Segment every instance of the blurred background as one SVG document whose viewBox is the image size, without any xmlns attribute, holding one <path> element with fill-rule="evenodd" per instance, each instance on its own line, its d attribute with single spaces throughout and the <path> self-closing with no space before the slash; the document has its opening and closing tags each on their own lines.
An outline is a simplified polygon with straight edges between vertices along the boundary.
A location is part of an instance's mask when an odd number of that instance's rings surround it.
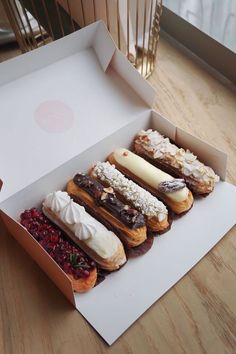
<svg viewBox="0 0 236 354">
<path fill-rule="evenodd" d="M 233 51 L 236 52 L 236 0 L 167 0 L 163 0 L 163 5 L 165 6 L 179 16 L 183 18 L 190 23 L 219 42 Z"/>
<path fill-rule="evenodd" d="M 210 65 L 214 67 L 232 82 L 236 80 L 233 67 L 236 59 L 236 0 L 94 0 L 0 0 L 0 60 L 34 49 L 66 35 L 97 20 L 103 20 L 111 33 L 117 45 L 142 75 L 146 78 L 153 72 L 156 60 L 160 28 L 166 32 Z M 228 66 L 227 70 L 224 68 L 226 61 Z"/>
</svg>

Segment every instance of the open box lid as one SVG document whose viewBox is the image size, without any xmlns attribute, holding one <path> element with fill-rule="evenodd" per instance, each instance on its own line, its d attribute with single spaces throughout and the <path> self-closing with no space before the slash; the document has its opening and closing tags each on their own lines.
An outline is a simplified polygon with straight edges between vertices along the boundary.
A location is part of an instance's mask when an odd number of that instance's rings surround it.
<svg viewBox="0 0 236 354">
<path fill-rule="evenodd" d="M 155 93 L 153 89 L 140 75 L 117 48 L 104 24 L 100 21 L 72 34 L 45 46 L 0 64 L 0 97 L 1 117 L 0 150 L 0 177 L 3 182 L 0 198 L 0 202 L 4 200 L 90 146 L 140 116 L 145 115 L 150 111 Z"/>
</svg>

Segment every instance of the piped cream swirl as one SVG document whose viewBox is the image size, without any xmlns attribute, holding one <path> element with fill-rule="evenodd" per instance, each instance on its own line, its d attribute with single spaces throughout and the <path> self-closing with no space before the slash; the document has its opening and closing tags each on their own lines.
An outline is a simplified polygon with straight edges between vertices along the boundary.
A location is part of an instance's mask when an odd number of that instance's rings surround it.
<svg viewBox="0 0 236 354">
<path fill-rule="evenodd" d="M 121 244 L 121 242 L 117 236 L 94 218 L 87 213 L 83 207 L 73 201 L 66 192 L 59 191 L 48 194 L 43 204 L 45 208 L 51 209 L 54 213 L 61 221 L 67 225 L 69 229 L 73 232 L 78 239 L 86 244 L 90 248 L 95 251 L 98 255 L 105 259 L 112 257 L 116 253 L 118 248 Z"/>
<path fill-rule="evenodd" d="M 78 223 L 83 219 L 86 214 L 84 207 L 83 207 L 78 204 L 74 203 L 72 199 L 71 199 L 67 205 L 61 210 L 60 215 L 61 220 L 65 223 L 70 224 L 74 224 Z"/>
<path fill-rule="evenodd" d="M 75 235 L 81 240 L 87 240 L 91 237 L 96 233 L 96 229 L 93 225 L 84 223 L 80 222 L 82 223 L 78 223 L 75 229 Z"/>
<path fill-rule="evenodd" d="M 49 208 L 54 212 L 58 212 L 60 211 L 69 203 L 70 199 L 69 195 L 65 192 L 59 191 L 55 191 L 47 195 L 46 199 L 45 197 L 44 205 Z"/>
</svg>

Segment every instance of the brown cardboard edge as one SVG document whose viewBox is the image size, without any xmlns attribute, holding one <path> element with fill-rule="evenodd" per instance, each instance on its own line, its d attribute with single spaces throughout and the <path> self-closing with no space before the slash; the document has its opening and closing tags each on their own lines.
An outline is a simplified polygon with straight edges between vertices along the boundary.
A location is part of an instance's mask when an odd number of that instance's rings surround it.
<svg viewBox="0 0 236 354">
<path fill-rule="evenodd" d="M 75 302 L 74 293 L 72 287 L 72 282 L 63 271 L 57 264 L 40 245 L 27 231 L 27 230 L 16 221 L 10 217 L 0 209 L 0 215 L 8 231 L 33 259 L 48 276 L 61 291 L 65 296 L 72 304 L 75 308 Z"/>
</svg>

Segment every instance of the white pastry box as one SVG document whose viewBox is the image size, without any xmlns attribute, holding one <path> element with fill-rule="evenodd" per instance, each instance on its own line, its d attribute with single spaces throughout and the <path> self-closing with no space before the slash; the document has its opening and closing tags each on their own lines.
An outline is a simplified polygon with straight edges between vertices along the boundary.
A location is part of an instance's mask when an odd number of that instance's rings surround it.
<svg viewBox="0 0 236 354">
<path fill-rule="evenodd" d="M 141 315 L 186 273 L 214 246 L 235 223 L 236 197 L 236 188 L 224 181 L 226 173 L 226 155 L 175 126 L 152 109 L 154 91 L 150 86 L 137 72 L 116 47 L 102 22 L 98 22 L 55 42 L 14 59 L 0 64 L 0 104 L 1 120 L 0 143 L 0 176 L 3 183 L 0 195 L 0 208 L 1 216 L 6 226 L 15 239 L 19 242 L 76 308 L 105 340 L 110 345 Z M 164 134 L 183 147 L 187 147 L 213 168 L 221 178 L 213 193 L 206 198 L 196 200 L 192 209 L 183 217 L 173 222 L 171 230 L 164 235 L 155 239 L 152 249 L 145 255 L 131 260 L 118 272 L 111 274 L 100 284 L 89 292 L 81 295 L 73 293 L 70 280 L 66 275 L 22 226 L 17 221 L 21 212 L 28 208 L 40 206 L 46 194 L 52 191 L 65 188 L 66 182 L 78 172 L 87 170 L 95 161 L 102 160 L 116 147 L 130 147 L 135 134 L 144 128 L 153 128 Z"/>
</svg>

